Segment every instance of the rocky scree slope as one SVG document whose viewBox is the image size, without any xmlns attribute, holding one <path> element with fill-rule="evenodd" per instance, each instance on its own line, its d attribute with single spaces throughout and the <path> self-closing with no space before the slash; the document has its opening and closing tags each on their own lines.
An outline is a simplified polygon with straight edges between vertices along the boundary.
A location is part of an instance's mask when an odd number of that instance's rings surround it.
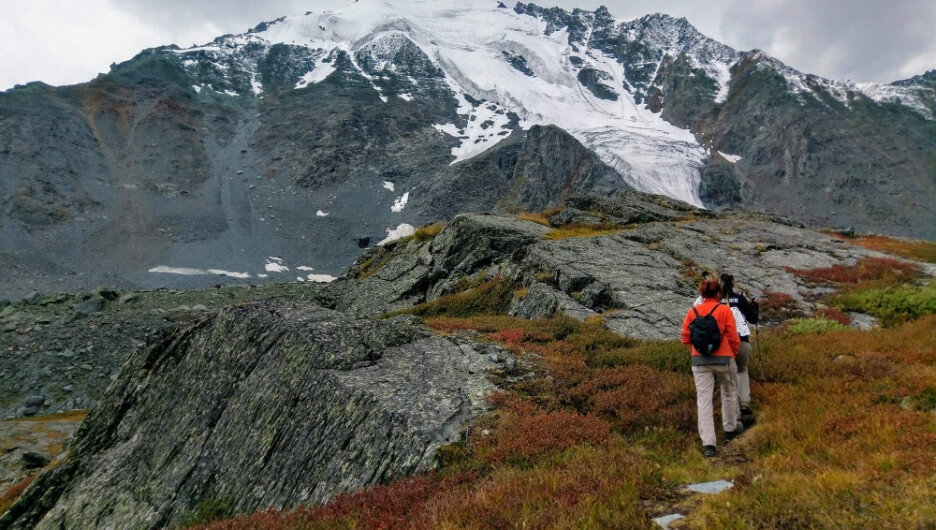
<svg viewBox="0 0 936 530">
<path fill-rule="evenodd" d="M 429 335 L 401 321 L 382 321 L 353 317 L 306 304 L 273 300 L 229 308 L 150 336 L 148 345 L 131 356 L 105 398 L 81 426 L 67 456 L 57 466 L 43 474 L 1 521 L 5 528 L 102 527 L 158 528 L 180 524 L 206 501 L 225 506 L 234 513 L 247 513 L 271 506 L 281 508 L 309 502 L 323 502 L 339 492 L 353 490 L 432 467 L 434 448 L 457 439 L 462 423 L 487 407 L 483 397 L 493 389 L 483 373 L 492 363 L 478 346 Z"/>
<path fill-rule="evenodd" d="M 146 50 L 91 82 L 64 88 L 32 83 L 0 94 L 0 136 L 10 140 L 0 148 L 0 266 L 9 271 L 0 286 L 8 296 L 109 284 L 116 287 L 203 286 L 218 282 L 274 281 L 306 274 L 336 274 L 368 247 L 402 225 L 418 225 L 472 209 L 538 209 L 557 203 L 571 192 L 588 193 L 631 187 L 713 207 L 737 204 L 778 212 L 815 224 L 933 238 L 936 222 L 926 200 L 934 196 L 934 90 L 931 73 L 889 85 L 841 83 L 802 74 L 759 52 L 742 53 L 703 36 L 685 20 L 655 14 L 629 21 L 616 20 L 607 9 L 566 11 L 519 3 L 512 9 L 481 0 L 456 4 L 363 0 L 336 11 L 280 19 L 187 50 L 171 46 Z M 274 256 L 284 258 L 291 271 L 266 266 Z M 566 133 L 533 129 L 552 124 Z M 149 271 L 163 264 L 173 273 Z"/>
</svg>

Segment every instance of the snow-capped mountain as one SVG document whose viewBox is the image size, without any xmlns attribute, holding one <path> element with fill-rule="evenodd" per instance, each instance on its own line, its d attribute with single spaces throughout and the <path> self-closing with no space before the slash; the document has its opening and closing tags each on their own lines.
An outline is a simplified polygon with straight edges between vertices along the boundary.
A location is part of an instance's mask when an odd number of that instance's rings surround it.
<svg viewBox="0 0 936 530">
<path fill-rule="evenodd" d="M 358 0 L 338 8 L 265 22 L 247 32 L 186 49 L 168 46 L 147 50 L 87 84 L 57 88 L 35 83 L 0 94 L 0 136 L 11 139 L 0 151 L 0 190 L 3 194 L 0 263 L 15 271 L 8 282 L 21 292 L 51 286 L 122 282 L 141 286 L 277 279 L 321 280 L 337 273 L 369 245 L 408 233 L 415 226 L 466 211 L 544 209 L 575 193 L 608 193 L 625 187 L 657 193 L 708 207 L 743 205 L 784 214 L 811 223 L 934 238 L 936 219 L 929 206 L 936 195 L 936 84 L 933 72 L 891 84 L 859 84 L 800 73 L 759 51 L 740 52 L 702 35 L 688 21 L 656 13 L 632 20 L 618 20 L 606 9 L 569 11 L 521 3 L 509 6 L 494 0 Z"/>
<path fill-rule="evenodd" d="M 489 1 L 360 0 L 337 10 L 285 18 L 261 25 L 247 34 L 222 37 L 207 45 L 177 51 L 190 75 L 205 82 L 192 86 L 197 92 L 205 88 L 230 95 L 252 94 L 263 98 L 262 61 L 276 45 L 285 45 L 308 66 L 293 87 L 298 90 L 321 81 L 334 72 L 334 56 L 342 52 L 385 102 L 390 96 L 411 100 L 425 78 L 401 76 L 398 55 L 402 50 L 419 57 L 427 69 L 435 68 L 433 83 L 447 85 L 459 103 L 455 123 L 433 124 L 438 130 L 461 140 L 452 150 L 453 163 L 475 156 L 498 142 L 511 127 L 506 114 L 515 112 L 523 129 L 535 124 L 554 124 L 567 131 L 615 169 L 634 188 L 702 205 L 699 193 L 701 170 L 709 153 L 688 129 L 675 126 L 646 104 L 659 89 L 665 64 L 682 56 L 709 85 L 715 104 L 727 100 L 733 67 L 746 55 L 700 34 L 688 21 L 658 14 L 625 21 L 615 19 L 607 9 L 570 12 L 518 3 L 514 9 Z M 931 120 L 933 111 L 923 103 L 925 94 L 919 87 L 833 81 L 801 73 L 761 53 L 764 67 L 778 71 L 798 98 L 815 98 L 817 87 L 847 106 L 850 98 L 864 96 L 876 101 L 901 102 Z M 384 86 L 391 76 L 400 83 Z"/>
</svg>

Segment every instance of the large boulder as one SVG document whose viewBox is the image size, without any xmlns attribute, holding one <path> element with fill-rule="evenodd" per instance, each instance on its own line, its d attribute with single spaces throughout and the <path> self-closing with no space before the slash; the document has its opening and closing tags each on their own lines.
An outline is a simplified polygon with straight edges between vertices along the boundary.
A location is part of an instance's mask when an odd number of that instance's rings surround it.
<svg viewBox="0 0 936 530">
<path fill-rule="evenodd" d="M 458 439 L 461 424 L 486 407 L 484 395 L 493 389 L 484 374 L 489 357 L 471 345 L 429 335 L 403 322 L 355 318 L 327 309 L 281 301 L 268 301 L 230 308 L 154 335 L 149 345 L 132 356 L 101 403 L 80 428 L 69 457 L 44 475 L 0 521 L 3 528 L 160 528 L 178 524 L 208 501 L 237 513 L 248 513 L 271 506 L 278 509 L 327 500 L 333 496 L 433 467 L 435 448 Z"/>
</svg>

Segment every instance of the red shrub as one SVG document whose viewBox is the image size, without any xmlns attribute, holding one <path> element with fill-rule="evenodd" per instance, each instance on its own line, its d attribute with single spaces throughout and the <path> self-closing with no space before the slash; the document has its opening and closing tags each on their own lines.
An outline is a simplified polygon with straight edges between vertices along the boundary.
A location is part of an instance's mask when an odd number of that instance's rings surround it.
<svg viewBox="0 0 936 530">
<path fill-rule="evenodd" d="M 793 297 L 788 294 L 764 289 L 763 296 L 755 301 L 759 304 L 761 320 L 784 320 L 796 315 L 797 311 Z"/>
<path fill-rule="evenodd" d="M 503 343 L 509 347 L 514 348 L 518 348 L 523 340 L 525 334 L 523 328 L 507 328 L 509 329 L 504 329 L 492 334 L 491 338 L 496 341 Z"/>
<path fill-rule="evenodd" d="M 617 427 L 627 430 L 645 426 L 673 426 L 689 430 L 694 429 L 694 389 L 692 381 L 688 376 L 654 369 L 644 365 L 635 364 L 625 366 L 598 370 L 569 391 L 568 398 L 582 410 L 593 412 L 608 417 Z"/>
<path fill-rule="evenodd" d="M 439 493 L 456 489 L 463 485 L 476 481 L 478 477 L 473 471 L 444 477 L 422 476 L 399 479 L 387 485 L 376 486 L 350 494 L 339 495 L 325 505 L 310 508 L 302 507 L 290 512 L 278 512 L 271 509 L 238 518 L 211 523 L 203 527 L 207 530 L 268 530 L 305 528 L 330 528 L 346 526 L 353 521 L 353 526 L 360 528 L 380 529 L 409 527 L 413 517 L 419 513 L 424 504 Z"/>
<path fill-rule="evenodd" d="M 511 457 L 527 458 L 543 455 L 586 443 L 599 443 L 607 439 L 609 435 L 608 423 L 594 416 L 582 415 L 565 411 L 542 413 L 523 415 L 512 412 L 504 412 L 493 434 L 494 442 L 492 449 L 486 456 L 489 461 L 501 461 Z"/>
<path fill-rule="evenodd" d="M 853 266 L 836 265 L 826 268 L 804 269 L 785 268 L 790 272 L 808 281 L 819 283 L 848 284 L 855 284 L 862 281 L 878 281 L 883 280 L 892 281 L 907 280 L 918 276 L 921 272 L 917 266 L 889 258 L 862 258 Z"/>
<path fill-rule="evenodd" d="M 515 393 L 497 391 L 487 398 L 500 412 L 497 419 L 496 425 L 490 435 L 473 440 L 489 462 L 497 462 L 513 457 L 527 458 L 543 455 L 585 443 L 598 443 L 608 438 L 609 426 L 605 421 L 597 417 L 566 411 L 548 412 L 539 407 L 530 400 Z"/>
<path fill-rule="evenodd" d="M 11 506 L 15 503 L 15 502 L 35 480 L 39 473 L 38 471 L 21 480 L 21 481 L 13 485 L 0 496 L 0 514 L 2 514 Z"/>
<path fill-rule="evenodd" d="M 816 310 L 816 315 L 825 319 L 834 321 L 847 326 L 851 324 L 851 316 L 837 308 L 831 307 L 823 307 Z"/>
</svg>

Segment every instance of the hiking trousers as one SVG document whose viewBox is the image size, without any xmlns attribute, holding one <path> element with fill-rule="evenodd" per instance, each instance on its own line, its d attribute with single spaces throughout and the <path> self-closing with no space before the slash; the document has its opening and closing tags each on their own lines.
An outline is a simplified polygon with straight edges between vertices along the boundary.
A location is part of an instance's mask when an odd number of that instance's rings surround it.
<svg viewBox="0 0 936 530">
<path fill-rule="evenodd" d="M 739 406 L 749 406 L 751 401 L 750 392 L 750 380 L 748 367 L 752 349 L 751 343 L 743 340 L 740 344 L 735 360 L 736 364 L 736 371 L 732 372 L 736 375 L 735 386 L 738 396 Z"/>
<path fill-rule="evenodd" d="M 734 382 L 731 374 L 737 370 L 735 361 L 732 357 L 730 364 L 693 366 L 692 370 L 694 375 L 697 397 L 697 412 L 698 430 L 703 445 L 717 446 L 713 414 L 713 404 L 715 384 L 717 380 L 721 393 L 722 420 L 725 432 L 732 432 L 737 428 L 738 404 Z"/>
</svg>

